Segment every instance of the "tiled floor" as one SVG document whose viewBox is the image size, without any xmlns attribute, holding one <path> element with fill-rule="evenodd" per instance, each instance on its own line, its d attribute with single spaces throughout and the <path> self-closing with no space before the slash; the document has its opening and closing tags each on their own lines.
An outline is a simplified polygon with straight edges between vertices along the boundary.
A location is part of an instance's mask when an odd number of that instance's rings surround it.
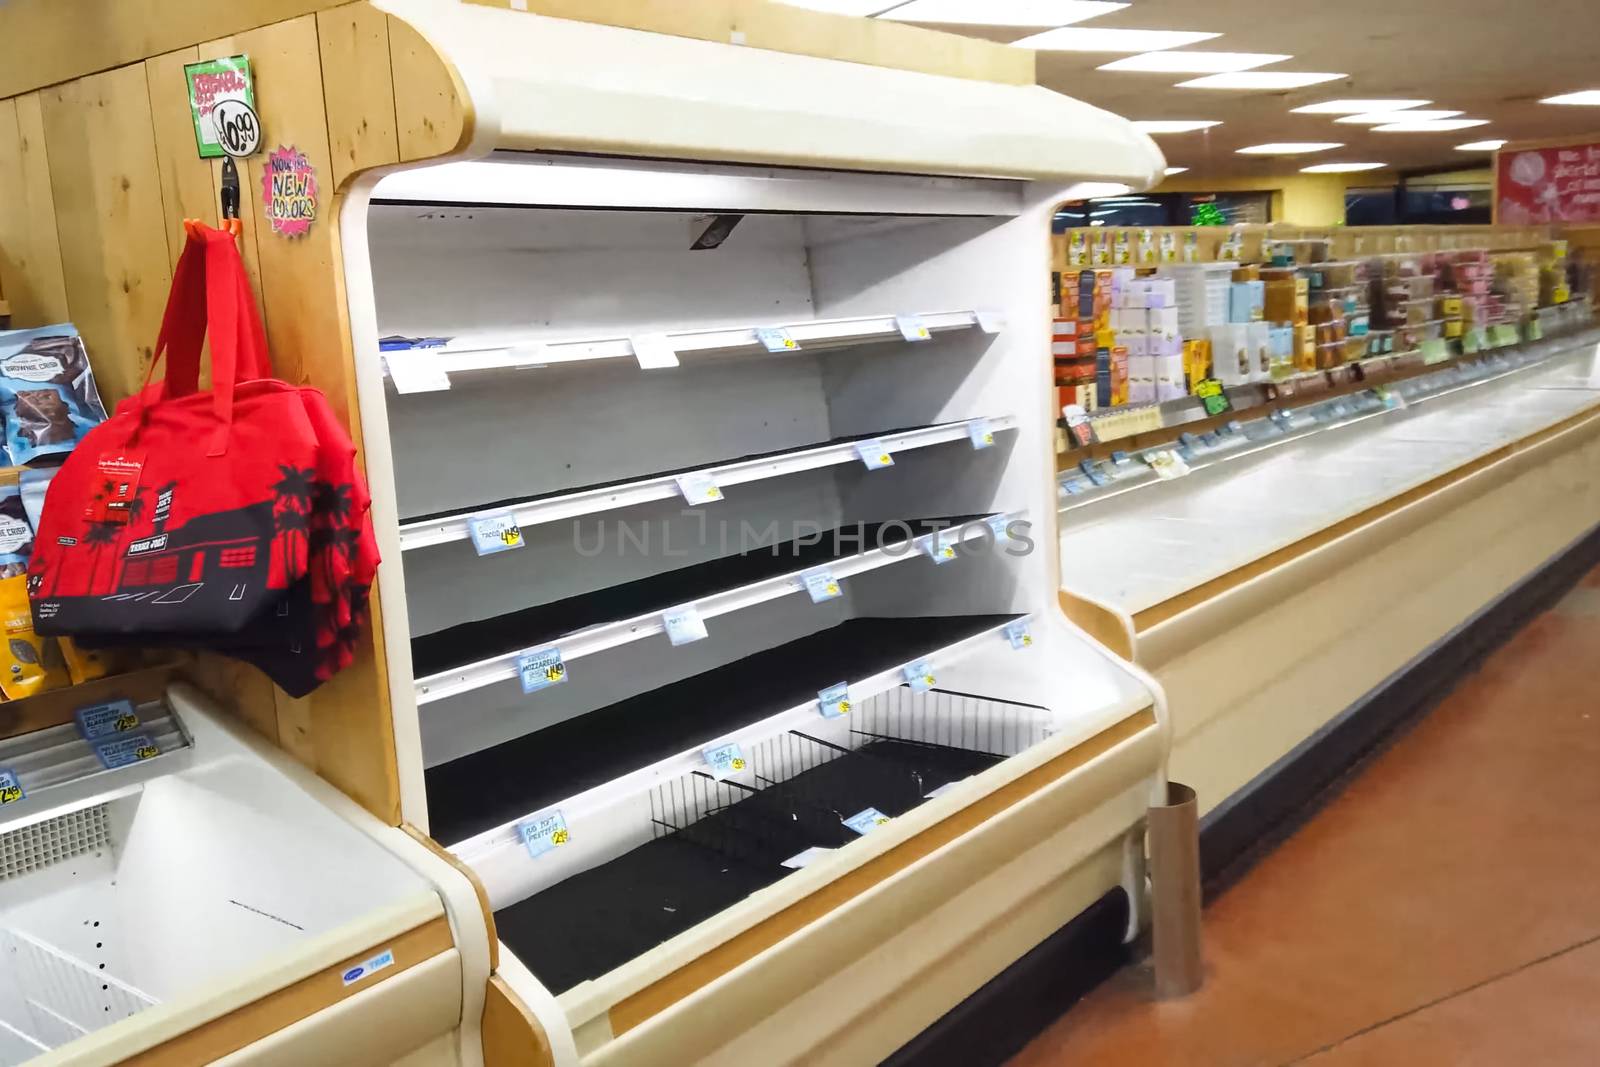
<svg viewBox="0 0 1600 1067">
<path fill-rule="evenodd" d="M 1529 1067 L 1600 1064 L 1600 569 L 1550 611 L 1531 622 L 1294 836 L 1206 910 L 1207 983 L 1185 1001 L 1151 1002 L 1147 974 L 1131 967 L 1089 996 L 1012 1061 L 1012 1067 L 1055 1065 L 1225 1067 L 1306 1063 L 1310 1067 L 1473 1065 Z"/>
</svg>

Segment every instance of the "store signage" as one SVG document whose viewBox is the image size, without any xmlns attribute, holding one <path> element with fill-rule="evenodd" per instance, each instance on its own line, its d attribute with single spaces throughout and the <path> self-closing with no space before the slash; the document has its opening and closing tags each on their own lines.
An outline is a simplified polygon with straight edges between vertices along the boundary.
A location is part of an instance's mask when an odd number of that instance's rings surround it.
<svg viewBox="0 0 1600 1067">
<path fill-rule="evenodd" d="M 990 447 L 994 444 L 994 433 L 987 419 L 977 419 L 967 424 L 967 430 L 969 439 L 974 449 L 984 449 Z"/>
<path fill-rule="evenodd" d="M 1521 151 L 1499 152 L 1497 162 L 1495 223 L 1505 225 L 1568 223 L 1587 224 L 1600 222 L 1600 142 Z"/>
<path fill-rule="evenodd" d="M 14 771 L 9 768 L 0 768 L 0 805 L 16 802 L 25 798 L 25 793 Z"/>
<path fill-rule="evenodd" d="M 744 771 L 747 767 L 747 763 L 738 743 L 729 743 L 705 749 L 702 754 L 714 778 L 723 780 Z"/>
<path fill-rule="evenodd" d="M 1231 402 L 1224 392 L 1221 382 L 1213 377 L 1199 381 L 1195 388 L 1195 395 L 1200 398 L 1207 417 L 1214 417 L 1231 410 Z"/>
<path fill-rule="evenodd" d="M 238 55 L 185 65 L 184 70 L 199 156 L 203 158 L 218 158 L 228 155 L 250 155 L 260 146 L 260 125 L 254 109 L 253 82 L 247 55 Z M 221 117 L 231 122 L 225 137 L 219 125 L 218 104 L 238 101 L 245 109 L 225 108 Z M 254 147 L 247 151 L 229 151 L 229 147 L 244 148 L 250 132 L 242 121 L 246 110 L 254 127 Z"/>
<path fill-rule="evenodd" d="M 778 327 L 771 328 L 757 328 L 756 333 L 759 341 L 767 351 L 773 353 L 798 350 L 802 347 L 790 334 L 786 328 Z"/>
<path fill-rule="evenodd" d="M 868 470 L 873 470 L 893 466 L 895 462 L 890 452 L 880 439 L 872 438 L 857 442 L 854 447 L 858 456 Z"/>
<path fill-rule="evenodd" d="M 544 815 L 524 821 L 517 826 L 518 835 L 532 857 L 537 858 L 553 849 L 566 845 L 571 839 L 562 811 L 557 810 Z"/>
<path fill-rule="evenodd" d="M 841 821 L 856 833 L 864 835 L 877 828 L 890 822 L 890 818 L 875 808 L 869 807 Z"/>
<path fill-rule="evenodd" d="M 932 689 L 936 684 L 936 679 L 930 664 L 926 661 L 917 661 L 902 667 L 902 680 L 914 691 L 920 692 Z"/>
<path fill-rule="evenodd" d="M 708 635 L 707 628 L 697 608 L 692 605 L 688 605 L 668 611 L 662 614 L 663 626 L 672 645 L 679 646 L 705 639 Z"/>
<path fill-rule="evenodd" d="M 821 713 L 824 718 L 836 718 L 849 713 L 853 705 L 849 696 L 848 682 L 841 682 L 818 692 L 818 699 Z"/>
<path fill-rule="evenodd" d="M 692 506 L 718 501 L 724 498 L 713 474 L 707 473 L 693 473 L 684 475 L 676 476 L 675 481 L 685 501 Z"/>
<path fill-rule="evenodd" d="M 293 146 L 280 146 L 269 153 L 262 169 L 262 199 L 268 221 L 273 232 L 285 237 L 303 236 L 308 233 L 317 216 L 319 190 L 314 168 L 305 155 Z"/>
<path fill-rule="evenodd" d="M 503 511 L 492 514 L 472 517 L 468 522 L 470 536 L 476 553 L 480 556 L 495 554 L 524 547 L 524 541 L 520 528 L 512 512 Z"/>
<path fill-rule="evenodd" d="M 813 603 L 819 603 L 840 597 L 843 593 L 840 584 L 829 569 L 822 569 L 804 574 L 802 581 Z"/>
<path fill-rule="evenodd" d="M 239 159 L 253 155 L 259 150 L 261 143 L 261 126 L 259 117 L 251 105 L 243 100 L 221 100 L 213 107 L 212 116 L 219 143 L 226 155 Z"/>
<path fill-rule="evenodd" d="M 517 668 L 524 694 L 529 694 L 564 683 L 569 679 L 560 648 L 550 648 L 518 657 Z"/>
</svg>

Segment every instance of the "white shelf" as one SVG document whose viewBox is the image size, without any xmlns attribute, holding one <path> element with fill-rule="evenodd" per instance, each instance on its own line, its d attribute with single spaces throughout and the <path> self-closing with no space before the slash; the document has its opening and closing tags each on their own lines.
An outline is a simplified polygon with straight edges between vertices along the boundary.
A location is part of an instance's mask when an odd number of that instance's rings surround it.
<svg viewBox="0 0 1600 1067">
<path fill-rule="evenodd" d="M 723 488 L 839 465 L 860 462 L 855 439 L 808 448 L 574 492 L 489 507 L 438 518 L 418 520 L 400 525 L 401 551 L 406 551 L 470 539 L 470 523 L 475 518 L 511 511 L 519 527 L 523 528 L 680 497 L 677 479 L 685 474 L 709 475 Z M 1019 421 L 1013 415 L 983 420 L 973 419 L 887 434 L 877 437 L 892 454 L 968 439 L 970 426 L 985 421 L 992 432 L 1016 430 Z"/>
<path fill-rule="evenodd" d="M 613 336 L 605 338 L 514 342 L 461 339 L 439 347 L 384 351 L 384 375 L 390 378 L 388 360 L 409 359 L 447 374 L 533 368 L 557 364 L 636 358 L 638 354 L 630 336 Z M 798 353 L 890 340 L 904 341 L 895 314 L 864 317 L 777 323 L 758 328 L 783 328 L 799 346 Z M 754 325 L 665 332 L 665 338 L 677 355 L 768 353 Z M 920 312 L 917 316 L 931 334 L 979 327 L 977 311 Z"/>
<path fill-rule="evenodd" d="M 0 830 L 11 828 L 20 818 L 70 806 L 90 798 L 130 788 L 149 779 L 185 768 L 193 746 L 180 721 L 156 702 L 139 707 L 141 723 L 138 729 L 100 739 L 104 742 L 122 737 L 147 736 L 160 750 L 160 755 L 108 770 L 101 764 L 92 744 L 81 737 L 75 724 L 66 724 L 28 733 L 0 742 L 0 766 L 15 772 L 25 796 L 0 808 Z"/>
<path fill-rule="evenodd" d="M 734 741 L 747 751 L 763 740 L 792 729 L 801 729 L 819 720 L 819 701 L 812 699 L 727 733 L 699 739 L 681 752 L 524 815 L 458 843 L 450 844 L 447 849 L 473 867 L 504 849 L 523 850 L 517 826 L 532 816 L 558 809 L 570 820 L 576 821 L 612 802 L 615 798 L 649 788 L 653 784 L 705 768 L 705 749 Z M 914 662 L 926 662 L 936 674 L 998 640 L 1009 644 L 1004 631 L 1018 623 L 1033 624 L 1032 615 L 1010 619 L 964 639 L 864 677 L 847 679 L 850 700 L 856 704 L 904 685 L 902 668 Z"/>
<path fill-rule="evenodd" d="M 421 705 L 447 699 L 483 687 L 519 678 L 517 662 L 523 655 L 558 647 L 564 664 L 665 632 L 662 610 L 609 622 L 442 672 L 419 678 L 415 681 L 416 702 Z M 935 565 L 926 551 L 934 536 L 931 532 L 891 546 L 898 551 L 882 548 L 820 563 L 736 588 L 718 591 L 671 607 L 693 606 L 704 620 L 738 612 L 785 596 L 806 593 L 804 576 L 824 568 L 840 580 L 915 558 L 930 566 Z M 960 543 L 970 543 L 992 536 L 984 525 L 987 519 L 958 527 Z M 1027 511 L 1003 513 L 1008 522 L 1027 518 Z M 961 566 L 960 559 L 944 565 Z M 938 536 L 949 538 L 948 531 Z"/>
</svg>

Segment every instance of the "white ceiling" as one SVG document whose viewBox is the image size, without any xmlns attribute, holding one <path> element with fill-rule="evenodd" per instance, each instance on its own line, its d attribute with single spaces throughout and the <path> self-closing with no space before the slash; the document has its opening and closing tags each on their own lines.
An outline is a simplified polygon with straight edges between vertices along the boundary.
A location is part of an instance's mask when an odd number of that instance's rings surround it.
<svg viewBox="0 0 1600 1067">
<path fill-rule="evenodd" d="M 1133 0 L 1128 8 L 1076 24 L 1085 27 L 1211 31 L 1222 36 L 1188 47 L 1197 50 L 1290 54 L 1295 58 L 1258 69 L 1341 72 L 1346 78 L 1292 91 L 1247 92 L 1174 88 L 1192 75 L 1099 71 L 1094 68 L 1119 58 L 1113 54 L 1039 52 L 1039 81 L 1048 87 L 1134 119 L 1213 119 L 1224 123 L 1205 131 L 1156 137 L 1172 165 L 1192 168 L 1192 175 L 1243 176 L 1284 172 L 1314 163 L 1345 161 L 1379 162 L 1402 169 L 1487 163 L 1487 155 L 1455 151 L 1455 145 L 1490 139 L 1527 140 L 1600 133 L 1600 107 L 1562 107 L 1537 103 L 1542 97 L 1600 87 L 1600 0 L 1193 0 Z M 1337 98 L 1428 98 L 1428 109 L 1461 110 L 1466 118 L 1490 119 L 1488 125 L 1453 132 L 1375 133 L 1370 127 L 1335 123 L 1337 116 L 1292 114 L 1290 108 Z M 1294 158 L 1237 156 L 1235 149 L 1268 142 L 1344 142 L 1344 148 Z M 1038 29 L 945 25 L 932 27 L 1006 43 L 1037 33 Z M 992 0 L 967 0 L 976 12 Z"/>
</svg>

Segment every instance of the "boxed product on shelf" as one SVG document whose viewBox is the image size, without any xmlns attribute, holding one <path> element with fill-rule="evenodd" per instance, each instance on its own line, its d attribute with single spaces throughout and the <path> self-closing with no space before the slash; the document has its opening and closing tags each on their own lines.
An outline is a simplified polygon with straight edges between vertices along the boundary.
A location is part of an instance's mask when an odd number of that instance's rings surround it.
<svg viewBox="0 0 1600 1067">
<path fill-rule="evenodd" d="M 1183 355 L 1187 388 L 1191 395 L 1200 382 L 1212 376 L 1212 351 L 1210 339 L 1197 338 L 1183 340 Z"/>
<path fill-rule="evenodd" d="M 1229 297 L 1229 321 L 1233 323 L 1248 323 L 1262 320 L 1264 313 L 1265 290 L 1263 281 L 1258 280 L 1232 281 Z"/>
<path fill-rule="evenodd" d="M 1270 381 L 1272 377 L 1271 328 L 1268 323 L 1259 321 L 1247 324 L 1247 342 L 1250 354 L 1250 380 L 1256 382 Z"/>
<path fill-rule="evenodd" d="M 1230 323 L 1212 327 L 1209 338 L 1212 350 L 1213 373 L 1217 379 L 1227 386 L 1245 385 L 1252 381 L 1253 365 L 1250 346 L 1249 323 Z"/>
<path fill-rule="evenodd" d="M 1309 302 L 1309 280 L 1302 275 L 1291 272 L 1280 272 L 1264 279 L 1264 317 L 1269 321 L 1291 324 L 1301 324 L 1307 321 Z"/>
</svg>

